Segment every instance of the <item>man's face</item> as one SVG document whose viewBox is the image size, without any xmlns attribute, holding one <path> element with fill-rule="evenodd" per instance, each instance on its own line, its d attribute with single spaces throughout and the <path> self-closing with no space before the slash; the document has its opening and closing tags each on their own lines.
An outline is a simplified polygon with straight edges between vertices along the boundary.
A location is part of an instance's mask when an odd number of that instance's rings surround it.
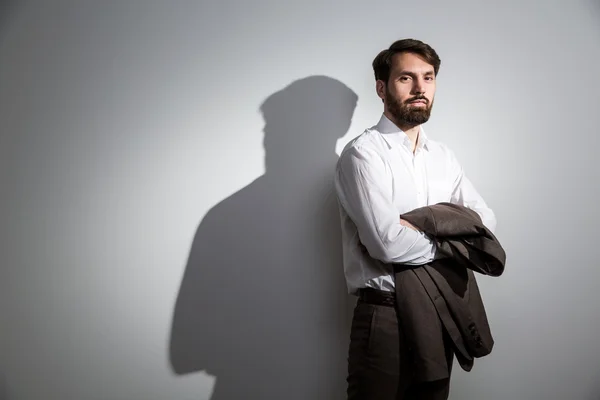
<svg viewBox="0 0 600 400">
<path fill-rule="evenodd" d="M 433 66 L 425 61 L 417 55 L 412 53 L 402 53 L 394 56 L 389 79 L 386 85 L 383 81 L 377 81 L 377 93 L 384 100 L 385 108 L 394 118 L 396 123 L 412 126 L 419 125 L 428 121 L 434 101 L 436 82 Z"/>
</svg>

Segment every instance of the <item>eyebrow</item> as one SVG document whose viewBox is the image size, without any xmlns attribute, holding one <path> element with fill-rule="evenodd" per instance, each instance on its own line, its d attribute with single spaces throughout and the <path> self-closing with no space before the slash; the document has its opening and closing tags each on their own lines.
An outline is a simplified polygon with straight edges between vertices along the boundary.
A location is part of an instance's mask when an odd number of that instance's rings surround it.
<svg viewBox="0 0 600 400">
<path fill-rule="evenodd" d="M 397 74 L 398 76 L 407 75 L 413 77 L 414 77 L 418 74 L 413 73 L 415 72 L 407 71 L 401 71 Z M 426 72 L 423 75 L 427 76 L 434 75 L 434 71 L 430 70 Z"/>
</svg>

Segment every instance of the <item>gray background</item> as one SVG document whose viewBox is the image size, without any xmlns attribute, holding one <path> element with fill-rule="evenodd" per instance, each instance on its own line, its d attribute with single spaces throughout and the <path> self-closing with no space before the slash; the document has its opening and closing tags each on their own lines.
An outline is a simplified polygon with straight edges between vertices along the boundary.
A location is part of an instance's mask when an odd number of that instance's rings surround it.
<svg viewBox="0 0 600 400">
<path fill-rule="evenodd" d="M 55 1 L 21 2 L 4 0 L 0 6 L 0 258 L 0 399 L 214 399 L 343 399 L 351 299 L 346 296 L 340 261 L 338 223 L 330 180 L 335 159 L 346 142 L 379 119 L 382 105 L 375 93 L 371 62 L 376 53 L 400 37 L 416 37 L 433 45 L 442 58 L 436 103 L 427 134 L 451 147 L 498 218 L 497 234 L 509 255 L 505 275 L 479 279 L 496 341 L 494 351 L 467 374 L 456 367 L 451 399 L 600 399 L 600 317 L 596 289 L 600 277 L 597 256 L 598 139 L 600 88 L 600 5 L 591 1 L 529 1 L 329 2 Z"/>
</svg>

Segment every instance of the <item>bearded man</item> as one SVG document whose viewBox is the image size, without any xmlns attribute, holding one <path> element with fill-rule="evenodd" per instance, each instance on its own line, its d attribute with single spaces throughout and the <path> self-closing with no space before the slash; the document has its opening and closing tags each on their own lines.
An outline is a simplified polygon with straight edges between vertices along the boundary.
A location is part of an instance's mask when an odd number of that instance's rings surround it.
<svg viewBox="0 0 600 400">
<path fill-rule="evenodd" d="M 450 378 L 426 382 L 414 382 L 412 371 L 416 368 L 409 357 L 410 351 L 403 335 L 403 327 L 396 314 L 393 266 L 399 264 L 417 267 L 433 260 L 436 255 L 436 243 L 414 226 L 402 219 L 401 215 L 417 208 L 443 202 L 459 204 L 475 211 L 489 230 L 493 232 L 496 225 L 495 216 L 465 174 L 453 151 L 443 144 L 427 137 L 422 125 L 428 121 L 433 106 L 440 60 L 434 49 L 419 40 L 405 39 L 397 41 L 377 55 L 372 64 L 376 82 L 376 92 L 383 102 L 383 113 L 377 125 L 367 129 L 345 147 L 338 161 L 335 173 L 335 185 L 341 213 L 344 269 L 349 293 L 358 296 L 352 321 L 348 362 L 348 400 L 448 399 Z M 452 366 L 455 354 L 445 333 L 444 339 L 448 369 Z"/>
</svg>

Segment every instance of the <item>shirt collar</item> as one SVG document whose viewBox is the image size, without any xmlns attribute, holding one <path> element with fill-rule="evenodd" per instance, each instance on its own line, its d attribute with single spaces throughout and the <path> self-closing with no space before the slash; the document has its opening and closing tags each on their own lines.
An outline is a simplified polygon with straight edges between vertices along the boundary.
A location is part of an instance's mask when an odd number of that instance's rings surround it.
<svg viewBox="0 0 600 400">
<path fill-rule="evenodd" d="M 406 147 L 407 149 L 412 150 L 412 144 L 410 138 L 389 119 L 383 113 L 381 117 L 376 127 L 376 128 L 382 135 L 388 146 L 392 147 L 395 145 L 401 145 Z M 417 145 L 417 149 L 422 149 L 429 150 L 428 143 L 428 139 L 422 126 L 420 126 L 420 132 Z"/>
</svg>

